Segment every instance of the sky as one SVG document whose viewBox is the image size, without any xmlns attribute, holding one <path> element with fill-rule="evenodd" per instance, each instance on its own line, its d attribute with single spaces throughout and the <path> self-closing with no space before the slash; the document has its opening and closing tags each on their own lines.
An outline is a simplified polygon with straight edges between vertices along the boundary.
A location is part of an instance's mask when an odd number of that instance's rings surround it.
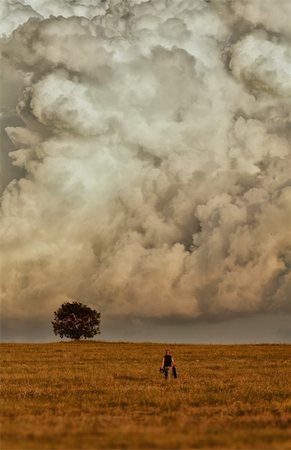
<svg viewBox="0 0 291 450">
<path fill-rule="evenodd" d="M 291 4 L 289 0 L 65 0 L 2 0 L 0 7 L 1 94 L 1 196 L 0 219 L 1 275 L 1 337 L 3 341 L 51 341 L 55 339 L 50 322 L 56 309 L 66 300 L 78 300 L 101 312 L 101 338 L 107 340 L 222 343 L 291 342 L 291 336 L 291 48 Z"/>
</svg>

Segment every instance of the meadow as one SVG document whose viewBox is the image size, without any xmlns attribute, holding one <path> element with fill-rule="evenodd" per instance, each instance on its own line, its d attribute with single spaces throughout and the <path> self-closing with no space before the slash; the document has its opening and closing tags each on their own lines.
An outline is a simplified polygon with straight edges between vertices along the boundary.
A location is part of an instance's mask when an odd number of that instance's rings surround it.
<svg viewBox="0 0 291 450">
<path fill-rule="evenodd" d="M 291 345 L 173 345 L 169 347 L 177 363 L 178 378 L 165 380 L 159 372 L 160 362 L 166 348 L 165 344 L 109 343 L 94 341 L 44 344 L 1 344 L 1 450 L 50 449 L 56 450 L 99 449 L 191 449 L 195 448 L 238 449 L 291 449 Z"/>
</svg>

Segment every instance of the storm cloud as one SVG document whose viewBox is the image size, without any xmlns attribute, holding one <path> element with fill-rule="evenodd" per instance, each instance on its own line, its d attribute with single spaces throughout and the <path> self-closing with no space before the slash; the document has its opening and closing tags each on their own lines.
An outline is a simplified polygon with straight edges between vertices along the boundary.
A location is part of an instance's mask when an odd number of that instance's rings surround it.
<svg viewBox="0 0 291 450">
<path fill-rule="evenodd" d="M 2 315 L 7 318 L 50 317 L 54 309 L 66 298 L 77 298 L 95 307 L 109 317 L 121 316 L 164 319 L 171 317 L 224 319 L 233 315 L 291 311 L 291 172 L 290 143 L 291 65 L 290 2 L 282 0 L 277 2 L 182 0 L 144 0 L 76 1 L 5 0 L 1 6 L 5 19 L 1 41 L 2 63 L 6 73 L 13 73 L 14 87 L 22 92 L 14 106 L 4 99 L 2 113 L 5 119 L 16 106 L 18 119 L 5 129 L 11 141 L 10 162 L 17 172 L 8 167 L 4 145 L 5 168 L 11 171 L 2 193 L 0 234 L 2 271 Z"/>
</svg>

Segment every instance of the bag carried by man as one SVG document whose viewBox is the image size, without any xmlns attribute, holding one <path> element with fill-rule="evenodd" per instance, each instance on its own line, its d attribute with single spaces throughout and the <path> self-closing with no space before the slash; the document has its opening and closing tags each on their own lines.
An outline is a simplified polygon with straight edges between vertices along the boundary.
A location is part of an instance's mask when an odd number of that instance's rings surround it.
<svg viewBox="0 0 291 450">
<path fill-rule="evenodd" d="M 172 373 L 174 378 L 178 378 L 177 377 L 176 367 L 174 365 L 172 368 Z"/>
</svg>

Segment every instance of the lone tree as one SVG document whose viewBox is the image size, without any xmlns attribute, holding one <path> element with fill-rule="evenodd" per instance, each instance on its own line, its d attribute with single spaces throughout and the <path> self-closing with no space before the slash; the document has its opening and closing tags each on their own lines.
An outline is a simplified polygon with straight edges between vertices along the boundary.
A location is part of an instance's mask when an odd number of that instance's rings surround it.
<svg viewBox="0 0 291 450">
<path fill-rule="evenodd" d="M 96 334 L 100 334 L 100 313 L 81 303 L 76 301 L 68 302 L 62 304 L 58 310 L 54 312 L 55 318 L 52 322 L 53 328 L 55 335 L 60 335 L 61 338 L 65 337 L 78 340 L 82 337 L 87 338 L 93 338 Z"/>
</svg>

